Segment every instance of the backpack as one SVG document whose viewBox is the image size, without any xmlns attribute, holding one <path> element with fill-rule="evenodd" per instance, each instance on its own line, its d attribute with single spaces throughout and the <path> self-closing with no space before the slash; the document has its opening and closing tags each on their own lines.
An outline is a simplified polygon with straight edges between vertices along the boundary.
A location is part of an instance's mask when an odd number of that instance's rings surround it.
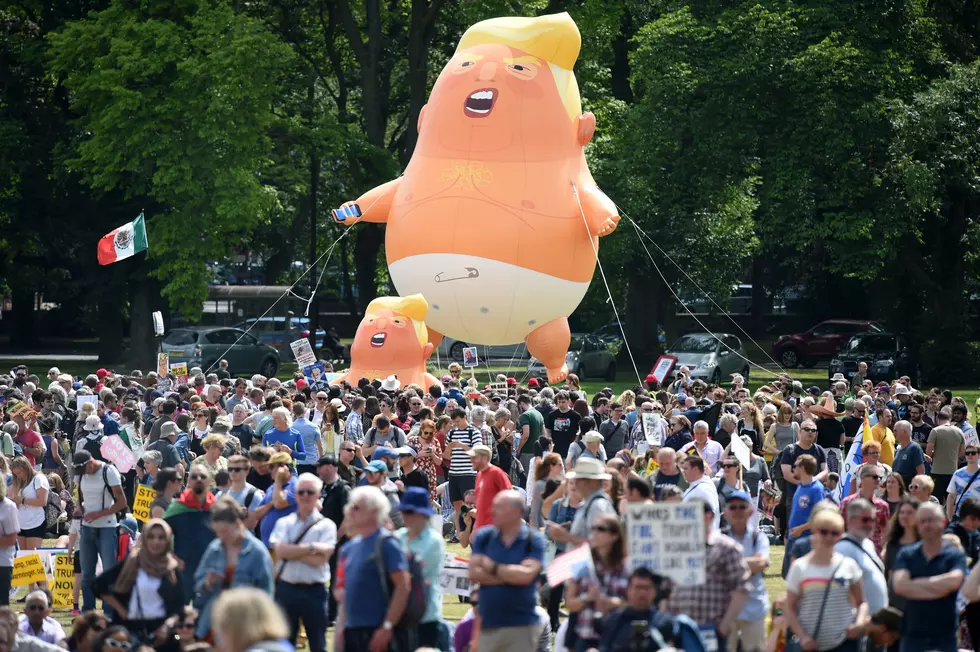
<svg viewBox="0 0 980 652">
<path fill-rule="evenodd" d="M 420 623 L 426 609 L 430 587 L 424 576 L 422 563 L 414 553 L 405 549 L 408 562 L 408 569 L 411 576 L 411 586 L 405 609 L 401 618 L 396 625 L 400 628 L 413 629 Z M 375 551 L 375 556 L 379 574 L 383 584 L 386 596 L 386 603 L 390 598 L 392 590 L 386 569 L 383 554 L 383 546 L 385 538 L 396 538 L 390 534 L 384 534 L 378 538 Z"/>
<path fill-rule="evenodd" d="M 61 515 L 60 496 L 53 490 L 49 490 L 47 501 L 45 507 L 45 526 L 48 531 L 52 532 L 56 531 Z"/>
<path fill-rule="evenodd" d="M 257 490 L 255 487 L 249 487 L 249 488 L 244 499 L 244 508 L 249 509 L 252 502 L 256 494 Z"/>
<path fill-rule="evenodd" d="M 87 436 L 84 439 L 83 450 L 89 452 L 94 460 L 105 462 L 106 461 L 101 451 L 101 446 L 104 439 L 104 434 L 100 434 L 97 438 L 93 439 Z"/>
</svg>

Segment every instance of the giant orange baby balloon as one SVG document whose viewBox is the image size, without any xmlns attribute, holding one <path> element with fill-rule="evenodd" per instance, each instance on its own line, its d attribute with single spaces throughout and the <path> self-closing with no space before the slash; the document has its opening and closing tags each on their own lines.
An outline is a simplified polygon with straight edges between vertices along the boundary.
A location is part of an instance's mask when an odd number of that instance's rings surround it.
<svg viewBox="0 0 980 652">
<path fill-rule="evenodd" d="M 378 297 L 368 305 L 363 319 L 358 327 L 350 349 L 351 367 L 342 375 L 331 382 L 336 385 L 345 380 L 355 385 L 362 376 L 369 379 L 386 378 L 395 374 L 403 387 L 414 383 L 426 389 L 440 380 L 426 372 L 426 362 L 433 350 L 433 344 L 429 343 L 427 331 L 424 321 L 428 307 L 425 299 L 420 295 L 401 297 Z"/>
<path fill-rule="evenodd" d="M 614 204 L 596 187 L 583 154 L 595 131 L 594 114 L 581 112 L 581 101 L 573 69 L 582 41 L 577 28 L 567 12 L 535 18 L 496 18 L 473 25 L 463 36 L 454 55 L 440 75 L 418 120 L 418 144 L 403 176 L 371 190 L 334 212 L 336 220 L 351 224 L 358 221 L 387 222 L 386 249 L 389 273 L 400 295 L 422 293 L 431 307 L 425 319 L 431 343 L 437 345 L 444 335 L 476 344 L 511 344 L 526 340 L 528 350 L 546 366 L 551 383 L 566 377 L 565 357 L 570 340 L 567 318 L 583 298 L 594 272 L 598 238 L 614 231 L 619 218 Z"/>
</svg>

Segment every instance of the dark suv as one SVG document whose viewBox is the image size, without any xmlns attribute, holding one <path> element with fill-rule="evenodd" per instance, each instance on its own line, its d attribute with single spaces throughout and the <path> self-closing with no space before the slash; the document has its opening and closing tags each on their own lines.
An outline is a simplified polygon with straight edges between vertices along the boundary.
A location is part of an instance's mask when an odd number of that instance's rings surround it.
<svg viewBox="0 0 980 652">
<path fill-rule="evenodd" d="M 851 320 L 842 319 L 824 321 L 802 333 L 790 335 L 781 335 L 773 345 L 773 356 L 783 367 L 794 368 L 801 365 L 808 368 L 813 366 L 821 359 L 831 359 L 855 334 L 867 332 L 882 332 L 882 327 L 875 322 L 863 320 Z"/>
<path fill-rule="evenodd" d="M 843 348 L 831 361 L 828 368 L 828 381 L 837 373 L 842 373 L 849 381 L 856 371 L 860 362 L 866 362 L 868 366 L 868 378 L 875 382 L 884 381 L 888 382 L 906 374 L 911 380 L 914 387 L 922 387 L 923 381 L 920 368 L 916 363 L 907 343 L 902 335 L 890 333 L 876 332 L 859 334 L 851 338 Z"/>
</svg>

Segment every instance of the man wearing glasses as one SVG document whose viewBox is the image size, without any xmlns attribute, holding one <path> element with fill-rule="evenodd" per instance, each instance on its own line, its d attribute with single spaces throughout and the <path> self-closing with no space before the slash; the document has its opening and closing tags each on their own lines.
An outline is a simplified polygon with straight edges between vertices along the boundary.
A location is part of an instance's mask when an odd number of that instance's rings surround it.
<svg viewBox="0 0 980 652">
<path fill-rule="evenodd" d="M 870 538 L 876 554 L 881 554 L 884 543 L 885 534 L 889 524 L 890 510 L 888 503 L 877 494 L 882 482 L 882 470 L 875 466 L 866 465 L 861 468 L 858 477 L 859 492 L 843 498 L 840 505 L 840 513 L 845 519 L 845 523 L 850 523 L 851 518 L 848 512 L 849 504 L 859 501 L 868 505 L 873 515 L 873 519 L 869 526 L 869 533 L 861 538 Z"/>
<path fill-rule="evenodd" d="M 794 471 L 796 461 L 803 455 L 810 455 L 816 461 L 816 469 L 812 474 L 814 480 L 822 482 L 828 473 L 826 459 L 826 454 L 822 447 L 816 444 L 816 439 L 818 430 L 813 420 L 808 419 L 801 424 L 797 442 L 786 446 L 781 453 L 780 464 L 783 477 L 785 481 L 784 502 L 787 512 L 791 511 L 793 503 L 793 495 L 798 485 Z"/>
<path fill-rule="evenodd" d="M 264 492 L 246 481 L 250 466 L 249 459 L 243 455 L 236 455 L 228 458 L 228 471 L 230 478 L 229 488 L 221 492 L 216 496 L 227 495 L 231 497 L 237 502 L 245 507 L 251 517 L 253 512 L 259 507 L 264 497 Z M 250 522 L 254 519 L 249 518 L 246 524 L 251 531 L 257 523 Z"/>
<path fill-rule="evenodd" d="M 977 453 L 980 449 L 975 445 L 971 444 L 966 446 L 964 452 L 967 462 L 966 466 L 956 471 L 949 482 L 947 488 L 946 513 L 949 521 L 954 521 L 959 514 L 959 509 L 963 501 L 970 497 L 980 500 L 980 454 Z"/>
<path fill-rule="evenodd" d="M 36 590 L 27 595 L 24 614 L 19 618 L 19 631 L 29 636 L 50 644 L 56 645 L 66 638 L 63 628 L 55 619 L 50 617 L 51 611 L 46 592 L 42 590 Z"/>
<path fill-rule="evenodd" d="M 195 590 L 194 574 L 207 547 L 216 536 L 210 525 L 210 513 L 216 500 L 210 489 L 212 479 L 210 470 L 206 466 L 198 464 L 193 466 L 189 472 L 187 488 L 170 503 L 164 517 L 173 531 L 174 545 L 174 554 L 185 563 L 182 572 L 183 587 L 188 601 L 194 596 Z"/>
<path fill-rule="evenodd" d="M 308 418 L 310 423 L 320 429 L 326 408 L 328 404 L 328 396 L 323 390 L 316 393 L 314 406 L 310 409 Z"/>
<path fill-rule="evenodd" d="M 352 465 L 357 453 L 356 445 L 353 442 L 345 440 L 339 450 L 338 459 L 339 463 L 338 468 L 338 473 L 341 479 L 348 483 L 352 487 L 357 486 L 363 471 Z"/>
<path fill-rule="evenodd" d="M 276 556 L 276 576 L 275 599 L 285 613 L 290 626 L 290 642 L 295 646 L 301 620 L 308 637 L 311 652 L 326 652 L 325 634 L 328 626 L 327 613 L 328 598 L 326 588 L 330 580 L 329 562 L 337 542 L 337 528 L 332 520 L 321 515 L 317 508 L 323 484 L 320 478 L 310 473 L 302 473 L 296 482 L 296 511 L 277 520 L 268 541 Z"/>
</svg>

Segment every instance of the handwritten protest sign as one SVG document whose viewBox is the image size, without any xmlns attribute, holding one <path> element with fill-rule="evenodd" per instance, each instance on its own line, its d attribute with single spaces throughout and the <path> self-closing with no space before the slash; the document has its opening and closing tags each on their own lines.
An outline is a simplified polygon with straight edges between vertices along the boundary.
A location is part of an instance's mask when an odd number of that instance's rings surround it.
<svg viewBox="0 0 980 652">
<path fill-rule="evenodd" d="M 136 519 L 142 522 L 147 522 L 150 518 L 150 508 L 152 501 L 157 497 L 157 492 L 147 485 L 139 484 L 136 489 L 133 508 L 133 514 Z"/>
<path fill-rule="evenodd" d="M 50 585 L 53 599 L 53 608 L 72 608 L 73 604 L 74 572 L 74 568 L 72 556 L 68 554 L 60 554 L 55 557 L 54 582 Z"/>
<path fill-rule="evenodd" d="M 98 404 L 98 397 L 93 395 L 76 395 L 76 402 L 79 413 L 81 412 L 82 406 L 86 403 L 90 403 L 97 408 Z"/>
<path fill-rule="evenodd" d="M 47 577 L 40 555 L 35 553 L 18 557 L 15 559 L 11 584 L 14 587 L 25 586 L 34 583 L 46 581 Z"/>
<path fill-rule="evenodd" d="M 163 377 L 167 376 L 169 369 L 169 353 L 163 352 L 158 354 L 157 371 L 158 376 Z"/>
<path fill-rule="evenodd" d="M 651 374 L 656 379 L 658 383 L 663 384 L 674 365 L 675 365 L 677 358 L 673 356 L 661 355 L 656 362 Z"/>
<path fill-rule="evenodd" d="M 26 421 L 40 414 L 34 410 L 25 402 L 17 400 L 12 400 L 8 402 L 7 412 L 10 417 L 22 416 Z"/>
<path fill-rule="evenodd" d="M 652 446 L 661 446 L 661 418 L 660 414 L 653 412 L 642 413 L 642 425 L 645 437 L 648 443 Z"/>
<path fill-rule="evenodd" d="M 290 347 L 296 360 L 298 366 L 302 368 L 313 365 L 316 361 L 316 357 L 308 339 L 303 338 L 290 343 Z"/>
<path fill-rule="evenodd" d="M 693 585 L 705 583 L 705 539 L 703 505 L 699 503 L 658 503 L 654 504 L 632 504 L 628 506 L 627 523 L 630 560 L 633 568 L 643 567 L 669 578 L 679 585 Z"/>
<path fill-rule="evenodd" d="M 750 463 L 750 452 L 747 446 L 741 441 L 740 437 L 736 435 L 731 438 L 731 452 L 745 469 L 749 469 Z"/>
<path fill-rule="evenodd" d="M 118 435 L 111 435 L 104 438 L 100 448 L 103 456 L 114 464 L 120 473 L 124 474 L 131 470 L 136 463 L 136 459 L 134 453 Z"/>
</svg>

